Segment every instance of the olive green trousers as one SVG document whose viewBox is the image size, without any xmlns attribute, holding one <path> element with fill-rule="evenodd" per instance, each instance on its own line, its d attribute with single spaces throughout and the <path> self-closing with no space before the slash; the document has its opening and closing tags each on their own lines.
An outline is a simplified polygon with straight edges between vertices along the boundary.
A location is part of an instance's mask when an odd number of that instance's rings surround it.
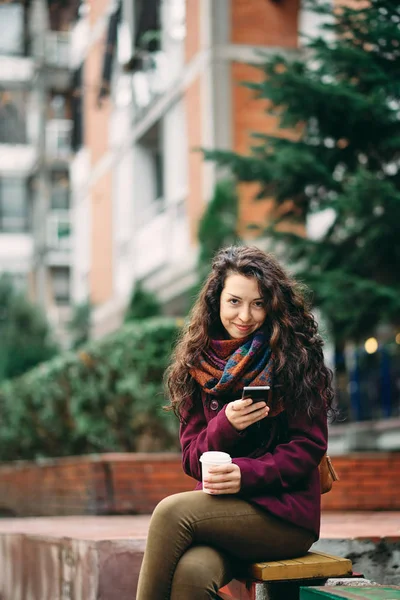
<svg viewBox="0 0 400 600">
<path fill-rule="evenodd" d="M 243 563 L 296 557 L 306 553 L 314 541 L 314 535 L 310 532 L 274 517 L 263 510 L 234 495 L 211 496 L 201 491 L 192 491 L 170 496 L 161 501 L 153 513 L 149 529 L 146 548 L 140 573 L 136 600 L 206 600 L 218 598 L 217 591 L 243 570 Z"/>
</svg>

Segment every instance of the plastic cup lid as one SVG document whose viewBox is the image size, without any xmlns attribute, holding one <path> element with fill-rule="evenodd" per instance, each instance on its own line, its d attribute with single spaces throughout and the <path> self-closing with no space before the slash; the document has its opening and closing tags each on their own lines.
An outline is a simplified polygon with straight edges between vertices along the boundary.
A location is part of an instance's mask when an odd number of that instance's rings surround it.
<svg viewBox="0 0 400 600">
<path fill-rule="evenodd" d="M 199 460 L 201 461 L 199 462 L 214 463 L 222 464 L 227 463 L 231 463 L 232 460 L 229 454 L 224 452 L 214 451 L 209 451 L 204 453 L 203 453 Z"/>
</svg>

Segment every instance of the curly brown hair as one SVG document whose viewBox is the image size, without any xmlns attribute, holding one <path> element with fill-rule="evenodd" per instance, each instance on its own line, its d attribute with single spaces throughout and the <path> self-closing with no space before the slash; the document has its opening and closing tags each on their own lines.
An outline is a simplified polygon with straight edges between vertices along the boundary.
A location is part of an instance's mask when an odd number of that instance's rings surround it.
<svg viewBox="0 0 400 600">
<path fill-rule="evenodd" d="M 182 412 L 187 400 L 198 391 L 197 384 L 189 373 L 190 367 L 198 365 L 202 352 L 209 347 L 210 340 L 227 336 L 220 320 L 220 298 L 227 276 L 235 274 L 256 278 L 266 307 L 267 316 L 263 326 L 275 357 L 274 389 L 282 399 L 286 411 L 292 414 L 305 410 L 311 416 L 322 409 L 332 410 L 333 393 L 332 386 L 332 372 L 325 366 L 322 349 L 323 342 L 318 332 L 317 324 L 310 310 L 307 298 L 307 290 L 286 273 L 273 255 L 265 253 L 257 247 L 241 246 L 231 246 L 218 251 L 212 263 L 212 269 L 192 309 L 188 323 L 182 331 L 165 377 L 167 391 L 171 403 L 169 407 L 182 419 Z"/>
</svg>

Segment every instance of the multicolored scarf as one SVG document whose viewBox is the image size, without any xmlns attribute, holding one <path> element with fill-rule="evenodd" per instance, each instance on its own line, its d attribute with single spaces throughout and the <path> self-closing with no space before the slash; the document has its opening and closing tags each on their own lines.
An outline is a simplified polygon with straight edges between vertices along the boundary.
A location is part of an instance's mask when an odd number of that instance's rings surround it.
<svg viewBox="0 0 400 600">
<path fill-rule="evenodd" d="M 198 366 L 191 369 L 190 374 L 207 394 L 214 396 L 221 396 L 227 394 L 241 398 L 243 386 L 260 386 L 269 385 L 272 389 L 273 378 L 274 358 L 263 331 L 258 331 L 248 337 L 239 339 L 219 340 L 212 340 L 210 348 L 204 351 Z M 274 402 L 270 409 L 270 416 L 274 416 L 284 410 L 280 402 Z"/>
</svg>

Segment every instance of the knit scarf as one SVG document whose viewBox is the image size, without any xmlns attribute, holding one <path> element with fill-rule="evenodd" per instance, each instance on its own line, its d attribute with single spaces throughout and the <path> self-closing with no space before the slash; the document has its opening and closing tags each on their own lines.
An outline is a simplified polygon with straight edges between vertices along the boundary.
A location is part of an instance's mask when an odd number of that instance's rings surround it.
<svg viewBox="0 0 400 600">
<path fill-rule="evenodd" d="M 223 340 L 212 340 L 209 348 L 203 352 L 198 365 L 190 370 L 191 375 L 206 393 L 213 396 L 234 395 L 240 399 L 244 386 L 260 386 L 269 385 L 272 389 L 273 378 L 274 358 L 263 331 L 258 331 L 247 338 Z M 283 410 L 281 403 L 275 401 L 270 408 L 269 416 L 275 416 Z"/>
</svg>

